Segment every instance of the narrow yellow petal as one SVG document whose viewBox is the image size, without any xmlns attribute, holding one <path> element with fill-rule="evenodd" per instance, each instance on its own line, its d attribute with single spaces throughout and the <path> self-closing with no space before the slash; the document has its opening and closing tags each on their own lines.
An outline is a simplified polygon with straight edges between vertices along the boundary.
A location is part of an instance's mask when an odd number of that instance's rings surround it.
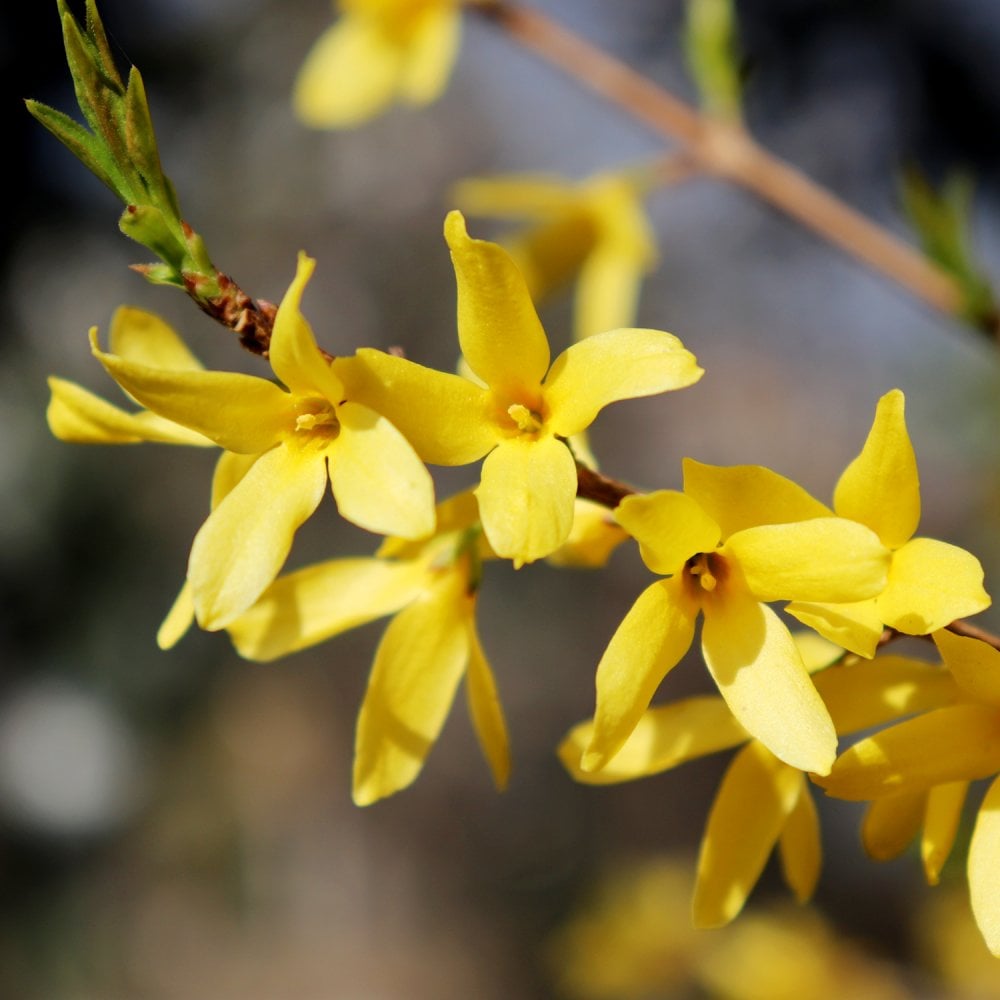
<svg viewBox="0 0 1000 1000">
<path fill-rule="evenodd" d="M 934 886 L 939 883 L 941 872 L 952 850 L 958 831 L 969 785 L 968 781 L 957 781 L 933 787 L 928 792 L 921 847 L 921 854 L 927 883 Z"/>
<path fill-rule="evenodd" d="M 425 105 L 437 99 L 444 90 L 448 82 L 458 50 L 461 20 L 458 6 L 450 3 L 437 3 L 427 8 L 415 25 L 403 64 L 400 85 L 401 98 L 412 105 Z"/>
<path fill-rule="evenodd" d="M 156 638 L 157 644 L 161 650 L 169 650 L 180 641 L 194 622 L 194 612 L 193 591 L 189 582 L 185 581 L 172 606 L 158 630 Z"/>
<path fill-rule="evenodd" d="M 670 579 L 656 582 L 643 591 L 618 628 L 603 655 L 596 672 L 596 705 L 590 742 L 579 764 L 584 771 L 596 771 L 604 767 L 619 751 L 639 722 L 660 682 L 687 652 L 692 640 L 698 609 L 681 580 Z"/>
<path fill-rule="evenodd" d="M 844 649 L 870 659 L 875 653 L 884 629 L 876 599 L 872 598 L 864 601 L 834 604 L 827 604 L 815 602 L 790 602 L 784 610 L 805 625 L 813 629 L 822 636 Z"/>
<path fill-rule="evenodd" d="M 479 743 L 490 768 L 494 783 L 498 790 L 504 790 L 508 783 L 511 765 L 508 732 L 494 676 L 481 646 L 474 619 L 474 606 L 470 598 L 467 620 L 469 639 L 469 659 L 466 677 L 466 690 L 469 709 Z"/>
<path fill-rule="evenodd" d="M 370 531 L 410 539 L 421 538 L 431 534 L 435 527 L 433 482 L 427 470 L 405 438 L 388 420 L 360 404 L 346 403 L 337 409 L 341 433 L 329 448 L 331 485 L 339 511 L 345 519 Z"/>
<path fill-rule="evenodd" d="M 452 188 L 450 201 L 464 213 L 475 216 L 507 218 L 528 218 L 547 219 L 572 207 L 577 201 L 576 185 L 557 175 L 527 173 L 463 179 Z"/>
<path fill-rule="evenodd" d="M 250 455 L 224 451 L 220 455 L 215 467 L 213 474 L 211 494 L 211 510 L 215 509 L 225 496 L 229 494 L 244 477 L 260 456 L 254 454 Z"/>
<path fill-rule="evenodd" d="M 862 843 L 867 854 L 876 861 L 887 861 L 898 857 L 913 841 L 919 831 L 924 818 L 927 799 L 927 791 L 916 791 L 887 795 L 870 802 L 863 819 L 861 830 Z"/>
<path fill-rule="evenodd" d="M 502 558 L 512 559 L 517 567 L 549 555 L 568 538 L 573 522 L 577 475 L 573 457 L 564 443 L 550 436 L 532 440 L 525 436 L 504 440 L 487 456 L 482 468 L 480 485 L 476 490 L 484 531 L 495 552 Z"/>
<path fill-rule="evenodd" d="M 834 508 L 839 515 L 861 522 L 874 530 L 888 547 L 895 549 L 907 541 L 916 530 L 920 517 L 920 493 L 916 460 L 905 424 L 905 400 L 902 392 L 896 388 L 882 397 L 877 406 L 874 422 L 861 453 L 849 465 L 839 480 L 834 493 Z"/>
<path fill-rule="evenodd" d="M 996 779 L 990 786 L 981 804 L 971 839 L 968 860 L 968 877 L 973 915 L 991 953 L 1000 958 L 1000 863 L 1000 779 Z"/>
<path fill-rule="evenodd" d="M 803 776 L 799 783 L 800 787 L 795 806 L 788 815 L 779 840 L 779 852 L 783 878 L 799 903 L 805 903 L 812 897 L 821 872 L 822 856 L 819 817 L 809 786 Z"/>
<path fill-rule="evenodd" d="M 112 318 L 109 333 L 110 352 L 128 360 L 152 367 L 176 370 L 199 370 L 203 367 L 190 351 L 180 337 L 166 322 L 156 315 L 141 309 L 123 306 L 118 308 Z"/>
<path fill-rule="evenodd" d="M 688 386 L 698 381 L 704 372 L 678 338 L 663 331 L 643 329 L 617 329 L 599 333 L 571 346 L 556 359 L 544 385 L 544 398 L 549 411 L 549 421 L 556 434 L 570 436 L 587 428 L 602 408 L 615 401 L 646 396 Z"/>
<path fill-rule="evenodd" d="M 824 774 L 828 772 L 836 755 L 837 738 L 830 717 L 806 670 L 790 633 L 774 612 L 745 593 L 729 592 L 705 603 L 701 643 L 705 661 L 721 693 L 744 728 L 783 761 L 802 770 Z"/>
<path fill-rule="evenodd" d="M 574 340 L 581 341 L 606 331 L 633 326 L 636 317 L 642 280 L 649 267 L 646 259 L 631 253 L 627 253 L 614 244 L 602 244 L 588 256 L 580 268 L 574 300 Z"/>
<path fill-rule="evenodd" d="M 748 465 L 726 467 L 707 465 L 688 458 L 683 461 L 684 492 L 697 501 L 720 525 L 724 539 L 743 529 L 760 525 L 785 523 L 830 516 L 832 512 L 797 484 L 765 467 Z"/>
<path fill-rule="evenodd" d="M 989 705 L 959 704 L 941 708 L 897 724 L 857 743 L 840 755 L 829 775 L 816 780 L 832 796 L 852 800 L 864 800 L 898 792 L 926 790 L 932 786 L 960 780 L 975 780 L 1000 772 L 1000 711 Z"/>
<path fill-rule="evenodd" d="M 352 797 L 357 805 L 365 806 L 405 788 L 417 777 L 444 724 L 469 657 L 469 635 L 465 619 L 465 582 L 461 573 L 449 573 L 392 619 L 379 645 L 357 724 Z"/>
<path fill-rule="evenodd" d="M 877 596 L 885 586 L 891 555 L 871 530 L 858 523 L 835 517 L 817 518 L 796 523 L 762 525 L 741 530 L 728 538 L 723 551 L 732 555 L 738 562 L 751 592 L 761 601 L 787 600 L 833 602 L 851 602 Z"/>
<path fill-rule="evenodd" d="M 679 491 L 661 490 L 653 493 L 627 496 L 614 511 L 615 518 L 638 542 L 642 559 L 653 572 L 668 575 L 680 573 L 688 559 L 699 553 L 713 551 L 720 538 L 719 526 L 696 501 Z"/>
<path fill-rule="evenodd" d="M 325 457 L 314 450 L 280 445 L 260 457 L 234 489 L 218 505 L 195 536 L 187 573 L 193 587 L 196 612 L 201 627 L 208 630 L 222 629 L 251 606 L 277 575 L 286 559 L 296 530 L 316 510 L 325 489 L 327 477 Z"/>
<path fill-rule="evenodd" d="M 693 917 L 696 927 L 722 927 L 737 916 L 758 879 L 771 852 L 800 795 L 802 778 L 798 771 L 781 762 L 756 741 L 752 741 L 735 756 L 720 785 L 707 822 L 699 854 L 693 904 Z"/>
<path fill-rule="evenodd" d="M 978 639 L 958 635 L 943 629 L 934 633 L 933 638 L 945 664 L 957 683 L 967 695 L 975 701 L 1000 706 L 1000 652 Z"/>
<path fill-rule="evenodd" d="M 593 737 L 594 725 L 592 720 L 578 724 L 565 737 L 558 750 L 561 761 L 575 780 L 587 784 L 601 785 L 633 780 L 671 769 L 687 761 L 738 745 L 747 739 L 747 734 L 737 722 L 723 700 L 713 696 L 698 696 L 650 708 L 644 712 L 620 750 L 598 771 L 585 771 L 579 766 Z"/>
<path fill-rule="evenodd" d="M 536 391 L 549 366 L 550 356 L 548 342 L 521 274 L 509 254 L 497 244 L 469 238 L 461 212 L 453 211 L 448 214 L 445 224 L 445 236 L 451 251 L 458 288 L 458 332 L 462 353 L 473 371 L 496 393 L 516 395 L 525 390 Z"/>
<path fill-rule="evenodd" d="M 322 562 L 282 576 L 272 583 L 253 606 L 228 625 L 227 630 L 239 654 L 251 660 L 268 661 L 322 642 L 345 631 L 397 611 L 416 598 L 426 586 L 429 574 L 426 563 L 414 560 L 399 562 L 368 558 L 349 558 Z"/>
<path fill-rule="evenodd" d="M 928 538 L 914 538 L 894 552 L 885 591 L 878 598 L 879 611 L 885 623 L 907 634 L 926 634 L 941 628 L 956 619 L 978 613 L 991 605 L 991 599 L 983 588 L 984 571 L 978 559 L 959 547 Z"/>
</svg>

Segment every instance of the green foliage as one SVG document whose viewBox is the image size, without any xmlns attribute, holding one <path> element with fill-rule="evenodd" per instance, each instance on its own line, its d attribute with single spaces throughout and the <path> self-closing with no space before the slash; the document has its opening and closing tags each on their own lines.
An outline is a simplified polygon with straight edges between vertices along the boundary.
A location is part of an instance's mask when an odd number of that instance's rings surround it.
<svg viewBox="0 0 1000 1000">
<path fill-rule="evenodd" d="M 733 0 L 688 0 L 683 43 L 689 68 L 699 91 L 703 108 L 712 117 L 733 122 L 740 122 L 742 89 L 737 57 L 737 26 Z"/>
</svg>

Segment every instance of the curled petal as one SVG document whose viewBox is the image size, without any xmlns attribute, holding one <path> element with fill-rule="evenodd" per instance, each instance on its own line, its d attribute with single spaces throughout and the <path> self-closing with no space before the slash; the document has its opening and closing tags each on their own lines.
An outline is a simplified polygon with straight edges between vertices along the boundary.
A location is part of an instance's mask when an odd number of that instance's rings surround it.
<svg viewBox="0 0 1000 1000">
<path fill-rule="evenodd" d="M 508 783 L 511 765 L 508 732 L 493 673 L 481 647 L 471 607 L 467 621 L 469 637 L 469 659 L 466 677 L 466 688 L 469 710 L 480 746 L 489 765 L 497 790 L 504 790 Z"/>
<path fill-rule="evenodd" d="M 779 849 L 783 878 L 800 904 L 812 898 L 820 874 L 822 859 L 819 818 L 813 798 L 806 781 L 802 778 L 798 798 L 794 807 L 788 815 L 779 840 Z"/>
<path fill-rule="evenodd" d="M 566 541 L 547 558 L 550 565 L 595 568 L 605 566 L 613 551 L 629 537 L 615 520 L 607 508 L 594 502 L 578 498 L 574 502 L 574 516 L 573 525 Z"/>
<path fill-rule="evenodd" d="M 943 629 L 934 633 L 933 638 L 945 664 L 959 686 L 971 699 L 1000 707 L 1000 651 L 975 638 L 958 635 Z"/>
<path fill-rule="evenodd" d="M 892 860 L 902 854 L 914 839 L 919 831 L 925 814 L 927 795 L 926 791 L 915 791 L 883 796 L 870 803 L 863 820 L 861 832 L 864 849 L 871 858 L 878 861 Z"/>
<path fill-rule="evenodd" d="M 933 787 L 928 791 L 923 833 L 921 841 L 921 855 L 928 884 L 938 885 L 941 871 L 951 852 L 958 831 L 969 784 L 965 781 L 959 781 Z"/>
<path fill-rule="evenodd" d="M 617 329 L 594 335 L 568 348 L 555 361 L 544 385 L 544 397 L 550 413 L 549 421 L 556 434 L 569 436 L 587 428 L 602 408 L 614 401 L 651 395 L 688 386 L 698 381 L 703 372 L 692 355 L 675 336 L 662 331 L 643 329 Z"/>
<path fill-rule="evenodd" d="M 971 839 L 968 860 L 968 877 L 972 910 L 977 924 L 992 954 L 1000 958 L 1000 866 L 997 861 L 1000 856 L 1000 779 L 996 779 L 990 786 L 981 804 Z"/>
</svg>

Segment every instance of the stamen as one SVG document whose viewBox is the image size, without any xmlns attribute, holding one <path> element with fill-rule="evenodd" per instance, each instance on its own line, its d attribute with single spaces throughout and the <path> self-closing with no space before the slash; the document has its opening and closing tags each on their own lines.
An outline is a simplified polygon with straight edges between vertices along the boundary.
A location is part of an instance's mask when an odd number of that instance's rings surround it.
<svg viewBox="0 0 1000 1000">
<path fill-rule="evenodd" d="M 536 413 L 532 411 L 522 404 L 517 403 L 508 407 L 507 413 L 517 426 L 522 433 L 536 433 L 542 429 L 542 418 Z"/>
</svg>

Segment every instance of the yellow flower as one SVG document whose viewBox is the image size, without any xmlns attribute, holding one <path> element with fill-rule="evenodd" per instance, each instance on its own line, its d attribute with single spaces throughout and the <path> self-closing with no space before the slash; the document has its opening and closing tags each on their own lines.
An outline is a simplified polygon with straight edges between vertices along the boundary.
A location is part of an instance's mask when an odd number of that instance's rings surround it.
<svg viewBox="0 0 1000 1000">
<path fill-rule="evenodd" d="M 386 615 L 394 615 L 380 642 L 358 721 L 352 794 L 357 805 L 366 805 L 408 786 L 419 774 L 428 753 L 438 737 L 463 675 L 474 727 L 498 788 L 506 786 L 510 766 L 506 727 L 493 675 L 480 643 L 474 620 L 481 560 L 492 556 L 482 540 L 474 496 L 468 491 L 439 505 L 437 533 L 422 542 L 388 539 L 374 558 L 341 559 L 320 563 L 278 578 L 251 609 L 229 625 L 229 633 L 240 654 L 252 660 L 269 660 L 314 645 L 344 631 Z"/>
<path fill-rule="evenodd" d="M 653 583 L 641 594 L 614 635 L 599 664 L 596 677 L 597 698 L 592 738 L 581 763 L 584 770 L 599 770 L 609 762 L 632 732 L 665 675 L 681 660 L 691 644 L 699 614 L 705 615 L 700 641 L 704 659 L 720 691 L 739 723 L 782 761 L 804 771 L 827 773 L 836 753 L 836 736 L 830 718 L 806 671 L 788 629 L 765 602 L 794 599 L 856 600 L 876 595 L 885 584 L 888 554 L 873 532 L 862 525 L 830 516 L 826 508 L 789 480 L 761 467 L 718 468 L 684 461 L 684 492 L 666 491 L 626 498 L 615 511 L 617 519 L 638 542 L 643 560 L 652 571 L 668 578 Z"/>
<path fill-rule="evenodd" d="M 570 347 L 550 365 L 550 347 L 520 273 L 507 252 L 492 242 L 469 239 L 461 213 L 449 213 L 444 232 L 452 252 L 458 287 L 458 335 L 464 359 L 477 380 L 431 370 L 404 359 L 363 348 L 352 358 L 338 359 L 335 367 L 347 387 L 364 395 L 404 433 L 425 461 L 446 465 L 465 464 L 486 456 L 477 493 L 485 533 L 497 554 L 520 565 L 549 555 L 567 539 L 572 528 L 577 480 L 574 456 L 564 440 L 588 427 L 600 409 L 611 402 L 680 388 L 696 382 L 704 372 L 675 336 L 656 330 L 620 329 L 598 334 Z"/>
<path fill-rule="evenodd" d="M 425 105 L 436 99 L 445 88 L 458 50 L 461 0 L 340 0 L 336 5 L 342 15 L 315 43 L 300 70 L 294 87 L 293 104 L 298 117 L 307 125 L 319 128 L 339 128 L 359 125 L 381 113 L 396 100 L 412 105 Z"/>
<path fill-rule="evenodd" d="M 642 177 L 621 173 L 602 173 L 578 183 L 554 177 L 528 175 L 463 180 L 453 194 L 459 208 L 472 215 L 525 219 L 529 225 L 505 243 L 524 275 L 530 295 L 537 302 L 575 277 L 574 338 L 580 340 L 598 332 L 634 324 L 641 281 L 657 262 L 656 240 L 642 204 Z"/>
<path fill-rule="evenodd" d="M 583 771 L 580 763 L 593 737 L 594 723 L 589 720 L 574 727 L 559 747 L 559 757 L 575 780 L 589 784 L 612 784 L 653 775 L 706 755 L 744 744 L 728 766 L 712 806 L 701 844 L 693 905 L 694 922 L 699 927 L 718 927 L 731 921 L 741 910 L 776 845 L 780 852 L 784 879 L 801 903 L 811 897 L 820 871 L 821 855 L 819 821 L 804 772 L 779 760 L 737 722 L 723 699 L 713 696 L 698 696 L 647 709 L 620 750 L 598 771 Z M 815 687 L 829 711 L 837 733 L 846 734 L 955 701 L 957 688 L 948 673 L 922 662 L 891 656 L 824 669 L 832 657 L 828 651 L 823 660 L 810 656 L 796 636 L 806 667 L 823 671 L 814 675 Z"/>
<path fill-rule="evenodd" d="M 873 656 L 884 625 L 910 635 L 928 634 L 957 619 L 980 612 L 992 603 L 984 588 L 981 563 L 967 551 L 941 541 L 914 536 L 920 520 L 920 494 L 916 458 L 906 429 L 904 393 L 897 389 L 880 398 L 871 430 L 862 451 L 842 474 L 834 492 L 834 509 L 838 515 L 863 523 L 875 531 L 892 554 L 886 590 L 870 600 L 842 605 L 796 601 L 785 609 L 802 622 L 843 647 L 866 657 Z"/>
<path fill-rule="evenodd" d="M 1000 776 L 1000 693 L 1000 652 L 980 641 L 941 630 L 933 638 L 948 669 L 966 698 L 961 703 L 937 709 L 888 728 L 857 743 L 840 755 L 829 775 L 818 781 L 830 795 L 851 800 L 874 800 L 867 821 L 866 845 L 880 858 L 891 857 L 902 850 L 923 825 L 921 851 L 928 880 L 935 883 L 956 836 L 969 782 L 988 777 L 994 778 L 979 807 L 969 847 L 967 871 L 973 914 L 991 952 L 1000 957 Z"/>
<path fill-rule="evenodd" d="M 403 436 L 382 416 L 349 394 L 316 344 L 311 328 L 299 310 L 300 299 L 314 264 L 302 254 L 296 275 L 277 312 L 269 355 L 272 369 L 287 389 L 261 377 L 235 373 L 168 368 L 101 351 L 92 330 L 92 350 L 118 384 L 151 411 L 207 437 L 228 451 L 260 457 L 211 513 L 194 539 L 188 569 L 196 615 L 202 628 L 221 629 L 251 605 L 276 576 L 288 555 L 296 529 L 317 509 L 328 479 L 342 517 L 370 531 L 416 538 L 430 533 L 434 527 L 433 488 L 430 476 Z"/>
</svg>

